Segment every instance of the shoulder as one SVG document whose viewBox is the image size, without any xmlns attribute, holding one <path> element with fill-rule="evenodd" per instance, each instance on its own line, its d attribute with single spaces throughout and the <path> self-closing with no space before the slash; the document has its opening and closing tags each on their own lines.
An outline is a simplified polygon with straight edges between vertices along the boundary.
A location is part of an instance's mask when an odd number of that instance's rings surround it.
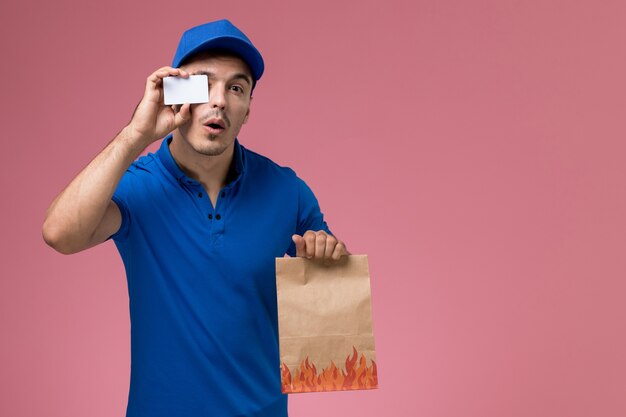
<svg viewBox="0 0 626 417">
<path fill-rule="evenodd" d="M 146 155 L 141 156 L 129 166 L 123 175 L 115 191 L 115 195 L 119 199 L 127 200 L 148 194 L 156 189 L 162 188 L 164 184 L 169 182 L 165 180 L 164 170 L 155 154 L 150 153 Z"/>
<path fill-rule="evenodd" d="M 143 185 L 151 183 L 162 183 L 167 177 L 166 169 L 164 168 L 157 155 L 150 153 L 149 154 L 141 156 L 128 167 L 122 178 L 122 181 L 143 184 Z"/>
<path fill-rule="evenodd" d="M 131 164 L 127 170 L 128 172 L 140 175 L 143 173 L 145 174 L 154 173 L 158 168 L 158 160 L 155 154 L 149 152 L 149 154 L 141 156 Z"/>
<path fill-rule="evenodd" d="M 281 166 L 269 158 L 258 153 L 242 147 L 246 163 L 247 177 L 254 178 L 255 185 L 261 183 L 280 191 L 283 196 L 291 195 L 297 198 L 301 205 L 313 204 L 317 204 L 316 198 L 312 190 L 303 179 L 299 177 L 295 171 L 290 167 L 286 166 Z"/>
<path fill-rule="evenodd" d="M 278 180 L 282 180 L 292 182 L 297 182 L 299 179 L 293 169 L 289 167 L 280 165 L 269 158 L 256 152 L 241 146 L 246 163 L 246 169 L 253 175 L 268 175 Z"/>
</svg>

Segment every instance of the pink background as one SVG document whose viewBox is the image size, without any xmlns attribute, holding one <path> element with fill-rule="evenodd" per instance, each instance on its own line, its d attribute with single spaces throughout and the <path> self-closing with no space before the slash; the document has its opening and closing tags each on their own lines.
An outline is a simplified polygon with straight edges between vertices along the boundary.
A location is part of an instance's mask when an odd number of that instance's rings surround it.
<svg viewBox="0 0 626 417">
<path fill-rule="evenodd" d="M 245 145 L 295 169 L 315 191 L 331 226 L 353 252 L 369 254 L 372 277 L 374 321 L 381 387 L 377 391 L 291 395 L 291 416 L 495 416 L 626 416 L 626 142 L 626 3 L 622 0 L 536 1 L 405 1 L 213 2 L 192 0 L 184 2 L 158 1 L 110 2 L 60 1 L 3 5 L 1 17 L 2 95 L 2 229 L 0 273 L 0 416 L 92 417 L 124 416 L 129 384 L 129 326 L 127 288 L 122 265 L 112 242 L 67 258 L 46 247 L 40 236 L 45 211 L 54 196 L 125 125 L 142 94 L 145 77 L 156 68 L 169 64 L 182 30 L 194 25 L 227 16 L 245 31 L 263 53 L 268 68 L 255 93 L 251 118 L 239 137 Z"/>
</svg>

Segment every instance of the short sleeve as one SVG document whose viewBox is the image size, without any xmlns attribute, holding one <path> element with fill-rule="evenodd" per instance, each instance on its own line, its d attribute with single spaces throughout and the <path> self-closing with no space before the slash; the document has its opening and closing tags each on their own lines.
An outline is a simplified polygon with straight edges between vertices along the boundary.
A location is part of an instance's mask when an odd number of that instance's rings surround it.
<svg viewBox="0 0 626 417">
<path fill-rule="evenodd" d="M 131 186 L 130 183 L 130 177 L 131 175 L 128 170 L 123 176 L 112 197 L 112 201 L 118 206 L 121 214 L 121 223 L 120 227 L 116 233 L 108 238 L 120 242 L 126 239 L 128 235 L 130 226 L 130 213 L 128 201 Z"/>
<path fill-rule="evenodd" d="M 296 232 L 298 235 L 302 235 L 309 230 L 318 231 L 322 230 L 330 234 L 332 234 L 325 220 L 317 200 L 313 192 L 310 188 L 304 181 L 297 177 L 296 177 L 298 192 L 298 218 Z M 295 244 L 292 242 L 287 252 L 288 255 L 295 256 Z"/>
</svg>

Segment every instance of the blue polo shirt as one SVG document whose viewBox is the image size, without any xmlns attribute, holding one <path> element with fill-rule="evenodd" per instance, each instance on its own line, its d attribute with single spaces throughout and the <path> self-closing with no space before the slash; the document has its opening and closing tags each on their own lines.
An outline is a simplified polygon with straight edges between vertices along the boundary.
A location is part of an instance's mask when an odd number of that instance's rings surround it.
<svg viewBox="0 0 626 417">
<path fill-rule="evenodd" d="M 215 208 L 200 183 L 186 176 L 176 163 L 168 148 L 173 137 L 167 136 L 156 153 L 141 157 L 131 165 L 123 177 L 113 197 L 122 214 L 122 226 L 112 237 L 121 255 L 126 269 L 130 306 L 131 332 L 131 373 L 127 417 L 179 417 L 237 416 L 278 417 L 287 416 L 287 396 L 281 393 L 275 278 L 275 258 L 294 253 L 292 234 L 302 234 L 307 230 L 328 230 L 313 192 L 291 169 L 279 166 L 267 158 L 246 149 L 236 141 L 229 183 L 221 190 Z"/>
</svg>

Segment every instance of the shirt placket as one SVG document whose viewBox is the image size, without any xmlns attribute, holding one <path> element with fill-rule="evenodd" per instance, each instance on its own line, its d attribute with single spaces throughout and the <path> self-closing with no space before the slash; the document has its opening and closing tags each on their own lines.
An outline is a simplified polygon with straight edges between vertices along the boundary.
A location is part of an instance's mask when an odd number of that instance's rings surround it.
<svg viewBox="0 0 626 417">
<path fill-rule="evenodd" d="M 209 233 L 211 245 L 217 247 L 221 246 L 225 228 L 225 219 L 229 202 L 229 197 L 232 192 L 232 188 L 233 184 L 230 184 L 221 189 L 214 208 L 209 197 L 200 183 L 197 181 L 187 177 L 182 177 L 180 180 L 184 187 L 189 190 L 195 204 L 205 216 Z"/>
<path fill-rule="evenodd" d="M 214 207 L 213 223 L 211 231 L 213 235 L 217 237 L 214 239 L 220 240 L 222 235 L 224 234 L 225 226 L 225 215 L 228 201 L 227 197 L 228 193 L 228 187 L 224 187 L 220 192 L 217 199 L 215 209 Z"/>
</svg>

